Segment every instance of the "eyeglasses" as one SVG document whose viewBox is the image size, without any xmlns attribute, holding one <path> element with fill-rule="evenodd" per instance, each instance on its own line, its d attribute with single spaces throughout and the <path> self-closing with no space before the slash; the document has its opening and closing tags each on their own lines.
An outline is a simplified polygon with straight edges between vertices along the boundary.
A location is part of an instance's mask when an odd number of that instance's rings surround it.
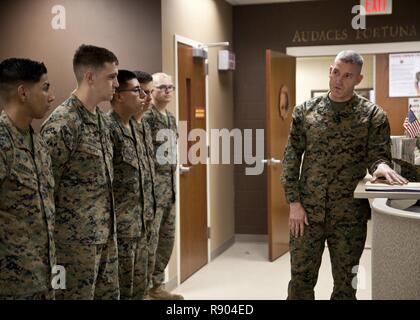
<svg viewBox="0 0 420 320">
<path fill-rule="evenodd" d="M 127 91 L 136 93 L 141 96 L 143 96 L 143 97 L 147 95 L 145 91 L 141 88 L 140 87 L 136 87 L 136 88 L 129 89 L 125 89 L 117 90 L 117 92 L 127 92 Z"/>
<path fill-rule="evenodd" d="M 146 96 L 150 96 L 152 93 L 152 91 L 150 90 L 144 90 L 143 88 L 144 93 Z"/>
<path fill-rule="evenodd" d="M 170 92 L 175 91 L 176 87 L 175 89 L 175 86 L 171 85 L 159 85 L 161 86 L 156 86 L 157 89 L 162 91 L 166 91 L 164 92 L 168 91 Z"/>
</svg>

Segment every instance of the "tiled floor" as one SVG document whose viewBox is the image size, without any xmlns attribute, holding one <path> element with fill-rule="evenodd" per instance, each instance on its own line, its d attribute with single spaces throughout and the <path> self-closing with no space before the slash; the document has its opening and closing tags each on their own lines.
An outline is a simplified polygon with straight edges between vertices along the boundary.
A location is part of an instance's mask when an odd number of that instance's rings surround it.
<svg viewBox="0 0 420 320">
<path fill-rule="evenodd" d="M 268 247 L 267 243 L 238 242 L 179 286 L 174 292 L 183 294 L 185 299 L 204 300 L 282 300 L 287 298 L 287 288 L 290 277 L 290 255 L 286 254 L 272 263 L 268 261 Z M 329 299 L 332 291 L 333 284 L 328 249 L 325 247 L 317 285 L 315 289 L 316 299 Z M 361 300 L 371 300 L 371 249 L 365 249 L 361 259 L 359 274 L 359 286 L 357 298 Z"/>
</svg>

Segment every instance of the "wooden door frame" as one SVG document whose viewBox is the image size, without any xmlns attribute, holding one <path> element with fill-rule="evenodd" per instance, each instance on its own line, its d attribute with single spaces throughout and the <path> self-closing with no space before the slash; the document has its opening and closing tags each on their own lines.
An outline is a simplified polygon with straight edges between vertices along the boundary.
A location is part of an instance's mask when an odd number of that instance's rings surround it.
<svg viewBox="0 0 420 320">
<path fill-rule="evenodd" d="M 277 190 L 273 185 L 278 178 L 273 171 L 276 168 L 272 168 L 268 162 L 265 169 L 267 176 L 266 182 L 267 188 L 267 210 L 268 244 L 268 261 L 273 262 L 288 252 L 290 248 L 289 243 L 289 229 L 287 226 L 289 212 L 282 214 L 283 210 L 275 210 L 273 206 L 273 190 Z M 275 116 L 272 111 L 273 102 L 272 93 L 273 74 L 278 74 L 273 71 L 273 59 L 290 59 L 294 64 L 294 83 L 287 84 L 289 89 L 293 86 L 294 90 L 289 92 L 291 95 L 294 91 L 294 97 L 288 101 L 294 107 L 296 100 L 296 57 L 291 56 L 271 49 L 266 49 L 266 80 L 266 131 L 265 137 L 266 141 L 266 159 L 277 158 L 283 160 L 283 154 L 275 154 L 275 149 L 270 141 L 275 141 L 274 144 L 278 146 L 281 145 L 278 140 L 272 139 L 274 130 L 273 121 Z M 288 129 L 291 122 L 287 123 L 287 120 L 283 119 L 287 124 Z M 286 149 L 287 140 L 284 146 Z M 294 111 L 290 109 L 290 114 Z M 283 200 L 287 203 L 286 199 Z M 278 186 L 281 188 L 281 184 Z"/>
<path fill-rule="evenodd" d="M 194 47 L 204 44 L 197 41 L 175 34 L 174 38 L 175 68 L 174 82 L 177 89 L 175 92 L 175 107 L 176 117 L 179 121 L 179 97 L 178 90 L 179 86 L 178 79 L 178 45 L 179 43 Z M 180 235 L 181 237 L 180 228 L 180 197 L 179 195 L 176 202 L 176 243 L 177 251 L 176 249 L 177 265 L 177 285 L 181 285 L 181 246 Z M 206 191 L 207 203 L 207 228 L 211 228 L 211 220 L 210 181 L 210 167 L 208 163 L 206 165 L 206 185 L 207 193 Z M 209 82 L 208 75 L 205 76 L 205 103 L 206 127 L 207 145 L 209 145 L 210 140 L 209 127 Z M 180 195 L 180 183 L 179 164 L 176 168 L 177 183 L 176 181 L 176 190 L 177 194 Z M 207 263 L 209 263 L 211 259 L 211 239 L 208 237 L 207 248 Z M 178 145 L 177 155 L 178 164 L 180 160 L 179 144 Z M 208 51 L 205 47 L 204 51 Z"/>
</svg>

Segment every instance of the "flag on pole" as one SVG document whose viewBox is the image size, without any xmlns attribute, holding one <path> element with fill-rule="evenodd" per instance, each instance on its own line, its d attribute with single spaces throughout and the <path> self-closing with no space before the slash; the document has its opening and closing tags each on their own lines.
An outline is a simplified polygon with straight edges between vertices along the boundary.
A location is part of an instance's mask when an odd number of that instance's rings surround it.
<svg viewBox="0 0 420 320">
<path fill-rule="evenodd" d="M 411 138 L 416 138 L 419 134 L 420 136 L 420 124 L 416 116 L 412 110 L 410 105 L 408 113 L 403 124 L 403 128 L 404 127 L 406 131 L 406 135 L 410 137 Z"/>
</svg>

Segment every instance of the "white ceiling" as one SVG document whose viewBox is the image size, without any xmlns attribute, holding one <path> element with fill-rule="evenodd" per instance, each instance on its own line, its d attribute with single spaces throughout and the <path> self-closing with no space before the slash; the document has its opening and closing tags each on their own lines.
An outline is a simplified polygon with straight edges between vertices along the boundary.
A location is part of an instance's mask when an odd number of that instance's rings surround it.
<svg viewBox="0 0 420 320">
<path fill-rule="evenodd" d="M 258 4 L 277 3 L 291 2 L 306 1 L 318 1 L 316 0 L 224 0 L 227 2 L 233 5 L 241 5 Z"/>
</svg>

